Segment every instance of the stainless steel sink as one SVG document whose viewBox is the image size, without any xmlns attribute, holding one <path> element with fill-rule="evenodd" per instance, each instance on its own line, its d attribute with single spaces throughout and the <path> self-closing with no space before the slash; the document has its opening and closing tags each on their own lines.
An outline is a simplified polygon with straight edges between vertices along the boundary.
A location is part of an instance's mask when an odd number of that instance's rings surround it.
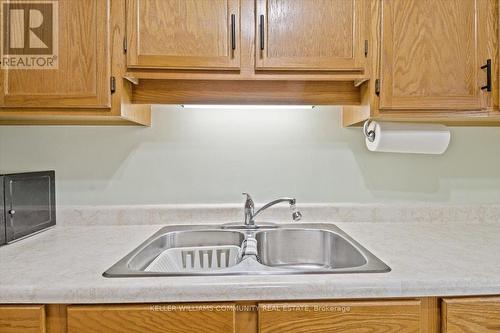
<svg viewBox="0 0 500 333">
<path fill-rule="evenodd" d="M 284 224 L 254 229 L 231 227 L 230 231 L 221 225 L 168 226 L 160 230 L 102 274 L 106 277 L 186 276 L 223 275 L 274 274 L 348 273 L 364 273 L 387 272 L 391 269 L 379 259 L 333 224 Z"/>
<path fill-rule="evenodd" d="M 268 266 L 304 270 L 332 270 L 342 268 L 353 268 L 362 266 L 366 264 L 367 260 L 359 250 L 351 243 L 337 233 L 325 230 L 317 229 L 280 229 L 259 232 L 256 234 L 257 248 L 261 264 Z"/>
</svg>

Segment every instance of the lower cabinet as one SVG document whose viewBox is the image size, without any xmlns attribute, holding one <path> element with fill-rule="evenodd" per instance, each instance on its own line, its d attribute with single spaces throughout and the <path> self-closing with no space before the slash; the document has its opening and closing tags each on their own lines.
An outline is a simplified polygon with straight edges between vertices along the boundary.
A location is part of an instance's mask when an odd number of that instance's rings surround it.
<svg viewBox="0 0 500 333">
<path fill-rule="evenodd" d="M 235 333 L 235 323 L 236 305 L 232 303 L 208 303 L 206 304 L 154 304 L 132 305 L 68 306 L 67 325 L 68 333 L 124 333 L 129 332 L 142 333 Z"/>
<path fill-rule="evenodd" d="M 472 297 L 470 298 L 446 298 L 442 300 L 441 308 L 442 310 L 442 333 L 496 333 L 500 332 L 500 297 Z"/>
<path fill-rule="evenodd" d="M 81 305 L 67 306 L 67 321 L 68 333 L 91 333 L 99 332 L 122 333 L 128 332 L 145 333 L 294 333 L 327 333 L 334 332 L 353 333 L 366 332 L 401 333 L 438 333 L 438 319 L 437 298 L 423 298 L 404 300 L 308 302 L 278 302 L 216 303 L 120 305 Z"/>
<path fill-rule="evenodd" d="M 0 333 L 46 333 L 45 310 L 45 305 L 0 305 Z"/>
<path fill-rule="evenodd" d="M 421 300 L 398 300 L 394 301 L 353 301 L 294 303 L 259 303 L 259 314 L 258 321 L 259 333 L 332 333 L 336 332 L 349 333 L 369 332 L 402 333 L 433 332 L 428 330 L 422 331 L 421 327 L 425 326 L 428 317 L 426 309 Z"/>
<path fill-rule="evenodd" d="M 275 302 L 239 302 L 151 304 L 51 305 L 0 305 L 0 333 L 178 333 L 370 333 L 500 333 L 500 297 L 475 297 L 445 298 L 427 297 L 410 299 Z"/>
</svg>

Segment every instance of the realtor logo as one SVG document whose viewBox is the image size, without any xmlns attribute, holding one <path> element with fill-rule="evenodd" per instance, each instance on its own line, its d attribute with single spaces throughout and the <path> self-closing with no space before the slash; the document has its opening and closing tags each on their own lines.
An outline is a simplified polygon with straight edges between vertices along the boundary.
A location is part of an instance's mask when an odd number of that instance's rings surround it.
<svg viewBox="0 0 500 333">
<path fill-rule="evenodd" d="M 1 10 L 1 34 L 2 40 L 0 44 L 1 48 L 1 68 L 8 69 L 58 69 L 58 1 L 54 0 L 41 0 L 33 1 L 11 0 L 0 0 Z"/>
</svg>

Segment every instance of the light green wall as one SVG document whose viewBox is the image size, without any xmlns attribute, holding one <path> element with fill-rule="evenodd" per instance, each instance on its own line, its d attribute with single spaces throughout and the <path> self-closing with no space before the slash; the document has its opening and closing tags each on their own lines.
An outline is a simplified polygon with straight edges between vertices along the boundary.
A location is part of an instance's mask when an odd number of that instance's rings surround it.
<svg viewBox="0 0 500 333">
<path fill-rule="evenodd" d="M 447 153 L 441 156 L 387 154 L 367 152 L 360 129 L 345 129 L 340 126 L 340 109 L 336 107 L 323 107 L 313 110 L 184 110 L 177 106 L 158 106 L 153 113 L 153 128 L 105 127 L 0 127 L 0 172 L 49 169 L 56 169 L 58 203 L 64 205 L 97 204 L 228 203 L 241 202 L 241 191 L 249 191 L 259 202 L 283 195 L 295 196 L 302 202 L 369 202 L 418 201 L 464 203 L 500 203 L 500 128 L 453 128 L 451 145 Z"/>
</svg>

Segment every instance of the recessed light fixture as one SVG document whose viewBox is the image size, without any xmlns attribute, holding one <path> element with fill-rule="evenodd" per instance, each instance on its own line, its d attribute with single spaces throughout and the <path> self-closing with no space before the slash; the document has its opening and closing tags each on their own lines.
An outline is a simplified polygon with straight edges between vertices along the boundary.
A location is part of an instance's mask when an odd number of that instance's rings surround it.
<svg viewBox="0 0 500 333">
<path fill-rule="evenodd" d="M 309 110 L 314 108 L 314 105 L 225 105 L 195 104 L 183 104 L 182 107 L 186 109 L 211 109 L 226 110 L 230 109 L 249 110 L 267 110 L 271 109 L 290 110 Z"/>
</svg>

